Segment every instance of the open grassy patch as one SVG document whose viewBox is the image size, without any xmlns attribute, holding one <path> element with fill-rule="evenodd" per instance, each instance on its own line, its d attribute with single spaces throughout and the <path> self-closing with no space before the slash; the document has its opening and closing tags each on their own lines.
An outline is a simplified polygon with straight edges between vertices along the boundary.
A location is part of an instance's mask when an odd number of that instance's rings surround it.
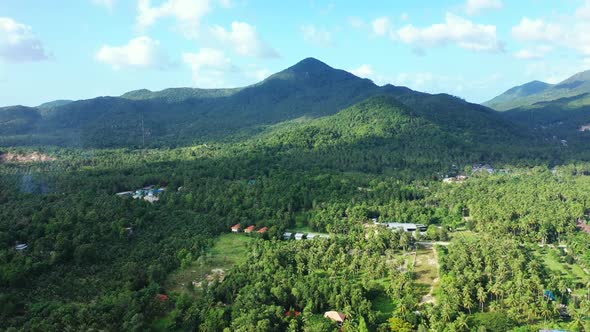
<svg viewBox="0 0 590 332">
<path fill-rule="evenodd" d="M 535 255 L 540 258 L 544 264 L 551 272 L 564 277 L 576 284 L 580 284 L 584 285 L 590 282 L 590 277 L 580 266 L 575 263 L 571 264 L 567 263 L 565 257 L 562 252 L 562 249 L 558 248 L 543 247 L 535 250 Z M 574 284 L 568 286 L 573 289 L 576 288 Z M 583 295 L 583 290 L 581 294 Z"/>
<path fill-rule="evenodd" d="M 246 260 L 248 251 L 247 247 L 249 243 L 256 240 L 257 234 L 250 235 L 242 234 L 234 234 L 232 233 L 219 236 L 215 244 L 206 255 L 200 257 L 194 261 L 189 266 L 180 269 L 170 275 L 166 283 L 167 289 L 171 292 L 181 293 L 190 290 L 192 281 L 201 281 L 205 280 L 206 276 L 212 274 L 212 270 L 221 270 L 226 271 L 235 265 L 242 263 Z"/>
<path fill-rule="evenodd" d="M 416 260 L 414 268 L 415 280 L 417 284 L 425 285 L 429 287 L 434 284 L 438 276 L 438 264 L 436 256 L 433 249 L 419 249 L 416 254 Z"/>
</svg>

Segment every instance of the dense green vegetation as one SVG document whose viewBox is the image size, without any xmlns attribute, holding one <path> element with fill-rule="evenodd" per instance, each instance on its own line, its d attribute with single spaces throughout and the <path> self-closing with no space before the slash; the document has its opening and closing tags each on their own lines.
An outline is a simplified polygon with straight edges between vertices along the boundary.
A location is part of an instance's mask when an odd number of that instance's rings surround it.
<svg viewBox="0 0 590 332">
<path fill-rule="evenodd" d="M 267 126 L 293 120 L 307 120 L 334 114 L 371 96 L 387 95 L 395 99 L 411 111 L 413 116 L 423 118 L 440 126 L 444 130 L 460 130 L 470 137 L 465 138 L 489 143 L 498 138 L 520 140 L 524 130 L 508 123 L 495 112 L 448 95 L 428 95 L 405 88 L 388 85 L 380 87 L 368 80 L 359 78 L 345 71 L 334 69 L 317 60 L 309 58 L 254 85 L 239 89 L 222 90 L 180 89 L 169 89 L 158 92 L 151 92 L 144 90 L 133 91 L 120 97 L 103 97 L 66 103 L 53 103 L 51 107 L 28 108 L 15 112 L 14 107 L 0 108 L 0 146 L 26 146 L 53 145 L 69 147 L 98 148 L 131 147 L 174 147 L 215 142 L 220 140 L 236 142 L 260 133 Z"/>
<path fill-rule="evenodd" d="M 590 331 L 590 235 L 575 227 L 588 224 L 590 204 L 590 160 L 583 135 L 565 147 L 558 139 L 544 140 L 554 131 L 541 132 L 525 124 L 512 124 L 487 107 L 470 104 L 449 95 L 428 95 L 393 86 L 380 87 L 310 58 L 254 86 L 237 90 L 199 91 L 187 89 L 160 92 L 136 91 L 126 96 L 56 104 L 43 110 L 15 107 L 0 110 L 2 150 L 16 155 L 37 151 L 57 159 L 46 163 L 0 163 L 0 330 L 35 331 L 101 330 L 122 331 L 336 331 L 338 324 L 322 316 L 328 310 L 346 315 L 342 331 L 535 331 L 548 327 L 580 331 Z M 149 185 L 168 188 L 154 204 L 114 194 Z M 428 231 L 417 235 L 372 224 L 375 217 L 381 222 L 424 223 Z M 128 116 L 140 112 L 150 133 L 145 144 L 155 149 L 137 149 L 140 123 Z M 266 234 L 230 234 L 231 224 L 269 226 Z M 328 234 L 329 238 L 283 240 L 285 229 Z M 477 163 L 489 163 L 504 170 L 492 173 L 472 170 Z M 443 184 L 443 177 L 465 174 L 468 180 Z M 22 147 L 40 141 L 46 146 Z M 221 269 L 224 277 L 211 277 Z"/>
</svg>

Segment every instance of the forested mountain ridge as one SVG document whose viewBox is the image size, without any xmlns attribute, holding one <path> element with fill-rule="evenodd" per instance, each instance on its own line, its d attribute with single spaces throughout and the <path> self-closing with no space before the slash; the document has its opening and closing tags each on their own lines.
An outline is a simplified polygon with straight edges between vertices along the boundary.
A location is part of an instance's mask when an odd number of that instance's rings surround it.
<svg viewBox="0 0 590 332">
<path fill-rule="evenodd" d="M 449 130 L 464 129 L 476 130 L 482 133 L 481 139 L 503 136 L 510 127 L 500 116 L 482 106 L 471 104 L 446 94 L 432 95 L 413 91 L 407 88 L 388 85 L 381 87 L 366 79 L 362 79 L 346 71 L 335 69 L 316 59 L 308 58 L 258 83 L 244 88 L 207 90 L 187 88 L 169 89 L 157 92 L 146 90 L 136 90 L 119 97 L 102 97 L 86 100 L 50 104 L 51 107 L 27 108 L 25 113 L 14 112 L 14 108 L 0 108 L 0 118 L 10 119 L 1 123 L 6 129 L 0 132 L 0 146 L 51 145 L 78 147 L 170 147 L 196 144 L 210 141 L 225 140 L 234 135 L 244 138 L 260 132 L 266 126 L 303 117 L 314 118 L 335 114 L 341 110 L 376 95 L 390 95 L 415 112 L 429 119 L 435 118 Z"/>
<path fill-rule="evenodd" d="M 588 71 L 580 72 L 557 84 L 550 84 L 538 81 L 533 81 L 520 86 L 514 87 L 508 90 L 502 94 L 488 101 L 483 103 L 483 105 L 490 107 L 499 111 L 506 111 L 512 109 L 534 107 L 536 103 L 555 101 L 564 98 L 579 96 L 590 93 L 590 70 Z"/>
</svg>

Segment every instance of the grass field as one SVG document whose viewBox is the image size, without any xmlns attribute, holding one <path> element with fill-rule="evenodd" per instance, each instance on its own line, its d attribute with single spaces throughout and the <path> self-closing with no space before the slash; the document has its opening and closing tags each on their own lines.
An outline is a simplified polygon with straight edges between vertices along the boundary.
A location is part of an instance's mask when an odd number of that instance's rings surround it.
<svg viewBox="0 0 590 332">
<path fill-rule="evenodd" d="M 562 276 L 574 283 L 577 283 L 585 285 L 590 281 L 590 277 L 581 267 L 576 264 L 568 264 L 562 255 L 562 249 L 558 248 L 543 247 L 535 251 L 535 255 L 541 258 L 544 264 L 551 272 Z M 582 293 L 575 295 L 584 295 L 584 291 L 581 290 Z M 573 289 L 574 285 L 569 286 Z"/>
<path fill-rule="evenodd" d="M 422 303 L 430 302 L 434 302 L 434 294 L 438 281 L 438 261 L 434 249 L 419 249 L 416 254 L 414 269 L 415 282 L 423 296 Z"/>
<path fill-rule="evenodd" d="M 223 269 L 225 272 L 235 265 L 245 261 L 247 257 L 247 244 L 255 240 L 256 235 L 250 236 L 243 234 L 235 234 L 231 233 L 222 235 L 217 238 L 217 242 L 205 256 L 198 259 L 189 266 L 178 270 L 170 275 L 166 283 L 166 287 L 170 293 L 175 293 L 185 292 L 189 284 L 194 281 L 200 281 L 209 273 L 214 269 Z"/>
</svg>

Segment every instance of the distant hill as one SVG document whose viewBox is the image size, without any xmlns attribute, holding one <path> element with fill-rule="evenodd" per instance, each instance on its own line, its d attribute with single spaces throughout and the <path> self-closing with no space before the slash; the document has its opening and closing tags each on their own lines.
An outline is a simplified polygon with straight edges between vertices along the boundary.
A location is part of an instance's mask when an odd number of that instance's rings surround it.
<svg viewBox="0 0 590 332">
<path fill-rule="evenodd" d="M 63 106 L 72 102 L 74 101 L 72 100 L 56 100 L 54 101 L 53 101 L 41 104 L 42 105 L 37 106 L 37 108 L 42 109 L 49 109 L 58 107 Z"/>
<path fill-rule="evenodd" d="M 217 98 L 230 96 L 241 90 L 240 88 L 228 89 L 209 89 L 187 88 L 170 88 L 163 90 L 154 92 L 146 89 L 142 89 L 128 92 L 122 95 L 121 98 L 136 100 L 155 99 L 162 99 L 168 102 L 181 102 L 189 99 L 198 98 Z"/>
<path fill-rule="evenodd" d="M 573 140 L 577 141 L 587 147 L 587 142 L 590 132 L 583 133 L 578 130 L 583 126 L 590 125 L 590 93 L 570 97 L 563 98 L 552 101 L 540 102 L 527 106 L 513 109 L 503 113 L 504 118 L 511 122 L 528 127 L 542 133 L 547 137 L 558 137 L 564 139 Z"/>
<path fill-rule="evenodd" d="M 545 102 L 558 100 L 564 98 L 574 97 L 590 93 L 590 71 L 584 71 L 573 76 L 555 85 L 537 81 L 530 82 L 526 84 L 512 88 L 500 95 L 484 103 L 484 105 L 499 111 L 504 111 L 517 108 L 523 108 L 528 107 L 540 102 Z"/>
<path fill-rule="evenodd" d="M 186 88 L 168 89 L 157 92 L 146 90 L 131 91 L 120 97 L 102 97 L 65 103 L 48 108 L 0 108 L 0 125 L 6 130 L 0 130 L 0 146 L 31 145 L 49 145 L 91 147 L 142 147 L 171 147 L 220 140 L 243 140 L 265 131 L 267 127 L 301 118 L 314 119 L 334 115 L 340 111 L 374 96 L 388 95 L 416 116 L 435 123 L 440 130 L 455 131 L 454 137 L 462 137 L 465 141 L 496 142 L 522 136 L 522 132 L 506 121 L 498 114 L 483 106 L 472 104 L 446 94 L 432 95 L 413 91 L 407 88 L 388 85 L 381 87 L 369 80 L 360 78 L 346 71 L 335 69 L 314 58 L 308 58 L 256 84 L 238 89 L 216 89 L 210 90 Z"/>
</svg>

